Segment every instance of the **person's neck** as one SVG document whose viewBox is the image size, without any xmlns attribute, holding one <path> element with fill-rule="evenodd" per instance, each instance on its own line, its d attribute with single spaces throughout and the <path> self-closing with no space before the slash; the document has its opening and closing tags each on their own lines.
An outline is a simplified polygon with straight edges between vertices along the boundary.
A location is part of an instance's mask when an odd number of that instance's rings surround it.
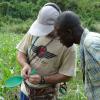
<svg viewBox="0 0 100 100">
<path fill-rule="evenodd" d="M 58 36 L 56 34 L 52 32 L 53 33 L 48 34 L 47 37 L 50 38 L 56 38 Z"/>
</svg>

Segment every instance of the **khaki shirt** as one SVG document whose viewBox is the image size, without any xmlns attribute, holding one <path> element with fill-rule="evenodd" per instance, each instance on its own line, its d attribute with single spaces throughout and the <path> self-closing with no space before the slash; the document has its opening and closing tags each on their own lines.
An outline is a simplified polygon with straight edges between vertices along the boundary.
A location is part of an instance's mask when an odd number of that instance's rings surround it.
<svg viewBox="0 0 100 100">
<path fill-rule="evenodd" d="M 40 37 L 36 40 L 36 37 L 29 34 L 26 34 L 24 37 L 17 46 L 17 48 L 19 51 L 25 53 L 26 55 L 28 50 L 29 51 L 28 55 L 30 60 L 32 59 L 31 63 L 30 61 L 30 65 L 33 69 L 34 67 L 38 72 L 38 74 L 42 75 L 47 76 L 59 73 L 60 74 L 62 74 L 68 76 L 74 76 L 75 74 L 75 59 L 76 57 L 75 48 L 74 44 L 73 46 L 68 48 L 62 45 L 58 39 L 57 38 L 52 40 L 51 38 L 45 37 Z M 44 57 L 40 58 L 38 54 L 36 56 L 37 48 L 41 46 L 45 47 L 46 45 L 46 52 L 44 56 Z M 30 49 L 33 44 L 34 44 L 34 45 L 30 51 Z M 39 54 L 41 51 L 40 49 Z M 32 42 L 34 42 L 35 40 L 35 43 Z"/>
</svg>

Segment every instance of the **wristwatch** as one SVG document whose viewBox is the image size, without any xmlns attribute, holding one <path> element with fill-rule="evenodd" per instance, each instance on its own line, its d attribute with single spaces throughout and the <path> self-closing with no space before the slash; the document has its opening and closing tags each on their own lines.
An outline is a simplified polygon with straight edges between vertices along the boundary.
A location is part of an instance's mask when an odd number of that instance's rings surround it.
<svg viewBox="0 0 100 100">
<path fill-rule="evenodd" d="M 46 83 L 44 77 L 45 76 L 41 76 L 41 80 L 40 80 L 39 84 L 45 84 Z"/>
</svg>

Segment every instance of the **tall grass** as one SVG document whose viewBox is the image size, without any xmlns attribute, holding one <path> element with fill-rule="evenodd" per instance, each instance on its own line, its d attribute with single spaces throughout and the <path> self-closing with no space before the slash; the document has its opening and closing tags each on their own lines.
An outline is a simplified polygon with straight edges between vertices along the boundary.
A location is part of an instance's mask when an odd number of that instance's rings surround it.
<svg viewBox="0 0 100 100">
<path fill-rule="evenodd" d="M 17 98 L 18 93 L 17 92 L 19 88 L 15 88 L 9 89 L 5 88 L 4 85 L 5 80 L 9 77 L 20 73 L 20 68 L 16 61 L 16 46 L 18 42 L 22 35 L 20 35 L 22 34 L 18 35 L 11 33 L 12 34 L 4 33 L 5 34 L 0 33 L 0 96 L 2 96 L 6 99 L 4 100 L 18 100 L 14 98 Z"/>
</svg>

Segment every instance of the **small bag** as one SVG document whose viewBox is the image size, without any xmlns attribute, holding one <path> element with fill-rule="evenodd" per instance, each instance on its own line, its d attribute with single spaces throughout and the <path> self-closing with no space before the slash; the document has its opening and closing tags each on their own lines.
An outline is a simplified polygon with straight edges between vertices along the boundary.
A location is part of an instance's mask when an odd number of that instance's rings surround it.
<svg viewBox="0 0 100 100">
<path fill-rule="evenodd" d="M 64 81 L 63 83 L 60 83 L 59 90 L 60 93 L 64 95 L 67 94 L 67 85 Z"/>
<path fill-rule="evenodd" d="M 37 88 L 39 89 L 31 87 L 25 82 L 24 81 L 26 88 L 26 89 L 29 94 L 29 100 L 53 100 L 53 99 L 56 94 L 56 90 L 55 85 L 44 88 Z"/>
</svg>

